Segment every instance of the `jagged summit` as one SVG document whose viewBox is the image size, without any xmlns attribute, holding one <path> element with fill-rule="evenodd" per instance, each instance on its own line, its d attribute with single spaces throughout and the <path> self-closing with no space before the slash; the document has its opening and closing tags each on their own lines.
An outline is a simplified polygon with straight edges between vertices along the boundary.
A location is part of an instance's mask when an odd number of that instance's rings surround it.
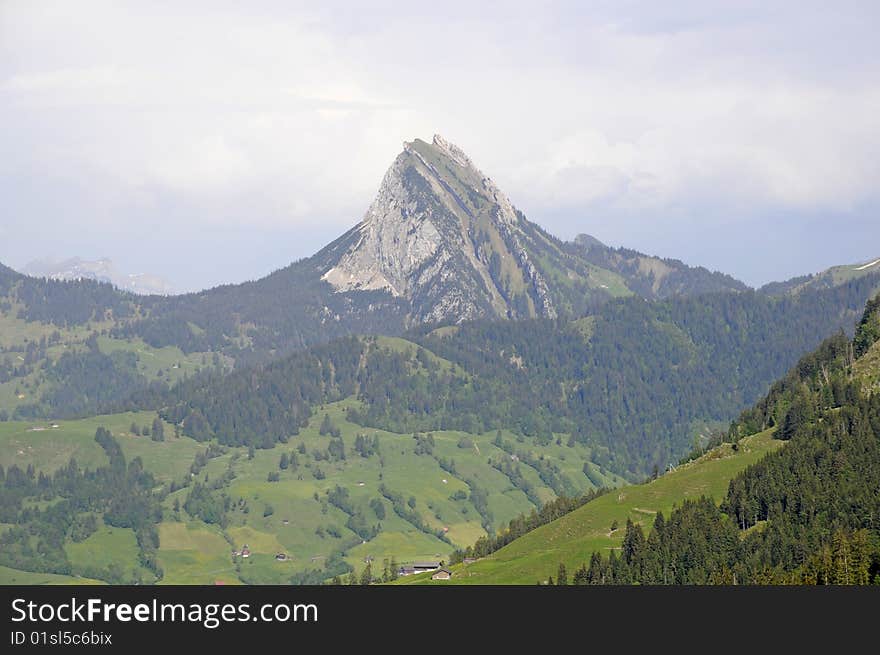
<svg viewBox="0 0 880 655">
<path fill-rule="evenodd" d="M 747 287 L 729 277 L 686 266 L 680 262 L 653 258 L 634 252 L 612 250 L 593 237 L 581 235 L 568 244 L 556 239 L 525 218 L 491 179 L 481 171 L 462 149 L 438 134 L 430 143 L 419 139 L 406 142 L 382 180 L 377 196 L 359 224 L 314 257 L 322 280 L 338 295 L 367 291 L 384 292 L 407 308 L 407 322 L 458 322 L 485 317 L 520 318 L 581 314 L 610 297 L 637 293 L 647 298 L 705 291 L 741 290 Z"/>
<path fill-rule="evenodd" d="M 350 334 L 400 334 L 420 323 L 458 323 L 474 319 L 580 317 L 595 311 L 610 298 L 636 294 L 649 299 L 746 288 L 743 284 L 720 274 L 618 248 L 598 247 L 590 239 L 562 242 L 528 220 L 460 148 L 438 135 L 429 142 L 417 139 L 406 143 L 384 176 L 376 196 L 359 223 L 311 257 L 297 261 L 261 279 L 177 296 L 148 296 L 138 300 L 136 311 L 130 298 L 99 297 L 95 306 L 82 308 L 86 316 L 101 315 L 109 309 L 140 316 L 125 326 L 125 335 L 142 337 L 154 346 L 177 345 L 189 351 L 236 347 L 238 357 L 253 362 Z M 0 297 L 12 292 L 22 297 L 48 298 L 39 282 L 0 267 Z"/>
<path fill-rule="evenodd" d="M 407 142 L 383 178 L 378 194 L 361 222 L 328 249 L 327 267 L 322 276 L 336 291 L 383 290 L 413 302 L 412 318 L 417 321 L 466 320 L 484 316 L 520 317 L 535 316 L 555 317 L 557 312 L 544 279 L 531 257 L 525 243 L 532 228 L 490 178 L 480 171 L 462 149 L 436 134 L 430 144 L 419 139 Z"/>
</svg>

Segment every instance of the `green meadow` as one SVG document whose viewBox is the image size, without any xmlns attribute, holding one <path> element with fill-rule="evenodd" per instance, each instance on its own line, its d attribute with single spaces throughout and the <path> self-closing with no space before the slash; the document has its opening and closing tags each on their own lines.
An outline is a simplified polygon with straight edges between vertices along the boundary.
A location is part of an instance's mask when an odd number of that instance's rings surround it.
<svg viewBox="0 0 880 655">
<path fill-rule="evenodd" d="M 535 584 L 555 575 L 561 561 L 569 571 L 573 571 L 589 560 L 592 553 L 597 551 L 605 553 L 621 546 L 627 520 L 632 520 L 648 532 L 658 511 L 668 516 L 671 510 L 685 499 L 705 496 L 720 500 L 726 492 L 730 480 L 737 474 L 783 444 L 772 438 L 771 430 L 742 439 L 735 451 L 728 443 L 713 449 L 697 460 L 679 467 L 648 483 L 619 488 L 548 524 L 529 532 L 491 555 L 467 565 L 460 564 L 453 567 L 453 578 L 449 581 L 431 581 L 429 574 L 402 578 L 398 584 Z"/>
<path fill-rule="evenodd" d="M 74 420 L 48 420 L 0 422 L 0 465 L 6 468 L 16 465 L 23 470 L 32 464 L 36 471 L 49 474 L 66 465 L 73 456 L 81 468 L 94 468 L 107 464 L 106 454 L 94 439 L 97 428 L 102 426 L 108 429 L 119 442 L 127 459 L 141 457 L 145 467 L 161 482 L 183 479 L 197 451 L 204 450 L 204 446 L 187 437 L 174 437 L 174 427 L 164 422 L 165 442 L 157 442 L 146 436 L 136 436 L 130 431 L 133 423 L 140 429 L 151 425 L 156 416 L 155 412 L 129 412 Z"/>
</svg>

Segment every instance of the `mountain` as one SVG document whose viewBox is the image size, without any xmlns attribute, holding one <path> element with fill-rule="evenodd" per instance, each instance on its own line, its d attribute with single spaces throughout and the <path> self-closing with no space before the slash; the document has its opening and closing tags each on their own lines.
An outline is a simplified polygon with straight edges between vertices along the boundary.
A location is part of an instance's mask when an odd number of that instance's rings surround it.
<svg viewBox="0 0 880 655">
<path fill-rule="evenodd" d="M 437 135 L 430 144 L 418 139 L 406 144 L 384 176 L 378 193 L 361 222 L 310 258 L 295 263 L 260 280 L 167 299 L 147 300 L 149 317 L 131 329 L 155 345 L 170 344 L 170 333 L 183 333 L 182 324 L 194 324 L 207 332 L 202 340 L 217 348 L 245 332 L 255 347 L 285 351 L 352 333 L 398 334 L 410 326 L 427 322 L 456 323 L 481 318 L 553 318 L 560 315 L 579 315 L 613 297 L 632 294 L 618 275 L 588 263 L 573 249 L 527 220 L 459 148 Z"/>
<path fill-rule="evenodd" d="M 635 294 L 652 299 L 675 295 L 727 290 L 741 291 L 748 288 L 731 277 L 622 249 L 614 251 L 589 235 L 580 235 L 571 243 L 561 242 L 524 217 L 490 178 L 480 171 L 462 150 L 436 134 L 431 144 L 418 139 L 404 144 L 404 149 L 387 172 L 377 197 L 361 223 L 322 253 L 327 270 L 321 275 L 338 291 L 383 290 L 409 301 L 411 322 L 460 322 L 477 318 L 553 318 L 561 314 L 579 314 L 610 297 Z"/>
<path fill-rule="evenodd" d="M 828 288 L 842 284 L 854 279 L 880 272 L 880 259 L 874 259 L 869 261 L 853 264 L 836 266 L 818 273 L 795 277 L 783 282 L 772 282 L 762 287 L 759 291 L 768 295 L 779 296 L 786 294 L 797 294 L 807 289 Z"/>
<path fill-rule="evenodd" d="M 574 318 L 590 314 L 612 299 L 629 296 L 653 300 L 720 292 L 744 293 L 749 287 L 728 275 L 623 248 L 612 248 L 583 233 L 570 242 L 561 241 L 527 219 L 461 149 L 437 134 L 430 143 L 417 139 L 407 143 L 385 174 L 377 194 L 360 223 L 318 252 L 260 279 L 177 296 L 113 294 L 105 279 L 126 291 L 161 291 L 162 282 L 144 277 L 119 277 L 108 260 L 93 262 L 71 260 L 51 268 L 35 266 L 27 270 L 49 277 L 44 282 L 25 277 L 16 286 L 17 313 L 23 318 L 65 325 L 114 318 L 113 335 L 122 338 L 139 337 L 153 347 L 177 346 L 187 353 L 221 351 L 240 365 L 266 361 L 311 345 L 354 334 L 398 335 L 420 324 L 456 324 L 477 319 Z M 767 287 L 760 292 L 776 296 L 804 288 L 826 288 L 878 270 L 877 262 Z"/>
<path fill-rule="evenodd" d="M 31 261 L 19 271 L 26 275 L 61 281 L 71 281 L 88 279 L 111 284 L 122 290 L 137 294 L 153 294 L 168 295 L 172 293 L 171 285 L 160 276 L 148 273 L 124 274 L 119 271 L 111 259 L 85 260 L 76 257 L 63 260 L 48 259 Z"/>
<path fill-rule="evenodd" d="M 310 258 L 301 260 L 262 279 L 167 299 L 153 298 L 143 301 L 148 316 L 129 327 L 127 334 L 138 334 L 154 346 L 179 345 L 187 349 L 224 349 L 237 358 L 286 352 L 346 334 L 398 334 L 415 325 L 426 323 L 460 323 L 468 320 L 573 317 L 588 313 L 613 298 L 637 294 L 650 299 L 712 291 L 741 291 L 747 287 L 730 277 L 628 251 L 586 247 L 584 239 L 564 243 L 528 220 L 462 150 L 437 134 L 430 143 L 417 139 L 407 142 L 386 173 L 376 197 L 360 223 Z M 233 352 L 243 341 L 248 352 Z M 195 325 L 199 335 L 189 333 Z"/>
<path fill-rule="evenodd" d="M 538 269 L 533 251 L 555 252 L 551 240 L 535 226 L 524 219 L 492 181 L 476 168 L 464 152 L 438 135 L 430 144 L 417 139 L 407 143 L 386 174 L 377 195 L 362 222 L 322 252 L 327 269 L 321 275 L 337 291 L 380 290 L 408 300 L 411 319 L 417 322 L 461 321 L 485 317 L 556 317 L 558 301 L 550 295 L 546 274 Z"/>
</svg>

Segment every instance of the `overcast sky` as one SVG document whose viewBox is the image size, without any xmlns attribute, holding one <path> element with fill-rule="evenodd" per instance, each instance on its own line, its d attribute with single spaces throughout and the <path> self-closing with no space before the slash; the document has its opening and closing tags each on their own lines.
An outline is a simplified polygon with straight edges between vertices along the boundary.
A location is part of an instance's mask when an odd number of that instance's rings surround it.
<svg viewBox="0 0 880 655">
<path fill-rule="evenodd" d="M 403 141 L 440 133 L 463 148 L 528 217 L 564 239 L 586 231 L 601 240 L 729 272 L 752 285 L 880 256 L 880 83 L 880 3 L 818 2 L 473 2 L 120 2 L 0 0 L 0 262 L 19 267 L 40 256 L 112 257 L 123 272 L 158 272 L 181 290 L 255 278 L 312 253 L 360 220 Z"/>
</svg>

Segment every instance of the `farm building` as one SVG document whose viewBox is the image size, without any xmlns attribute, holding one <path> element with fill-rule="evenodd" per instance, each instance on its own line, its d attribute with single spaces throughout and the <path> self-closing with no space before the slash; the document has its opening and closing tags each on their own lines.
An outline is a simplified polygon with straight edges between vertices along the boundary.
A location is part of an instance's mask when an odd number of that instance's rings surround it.
<svg viewBox="0 0 880 655">
<path fill-rule="evenodd" d="M 421 572 L 437 570 L 442 566 L 443 562 L 439 561 L 425 561 L 421 562 L 414 562 L 411 564 L 412 568 L 418 573 Z"/>
<path fill-rule="evenodd" d="M 448 580 L 452 577 L 452 573 L 448 569 L 442 568 L 435 572 L 432 576 L 432 580 Z"/>
<path fill-rule="evenodd" d="M 442 566 L 443 562 L 439 561 L 425 561 L 421 562 L 415 562 L 407 566 L 401 566 L 398 572 L 400 576 L 403 576 L 431 571 L 435 571 Z"/>
</svg>

